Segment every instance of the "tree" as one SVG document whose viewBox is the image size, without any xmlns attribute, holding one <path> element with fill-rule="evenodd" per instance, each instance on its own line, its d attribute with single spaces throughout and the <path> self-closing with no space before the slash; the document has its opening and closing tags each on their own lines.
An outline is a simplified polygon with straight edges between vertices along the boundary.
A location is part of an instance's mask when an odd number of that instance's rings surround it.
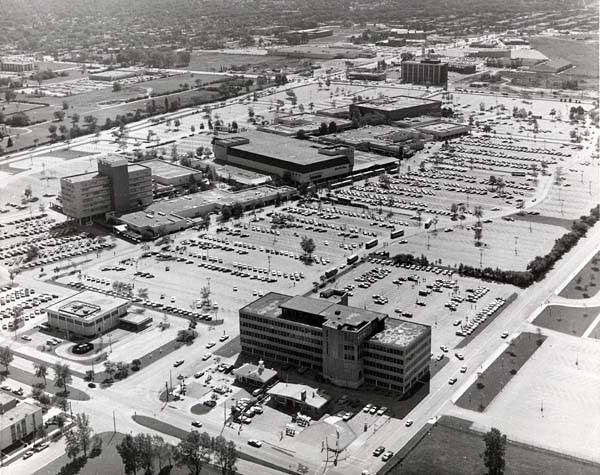
<svg viewBox="0 0 600 475">
<path fill-rule="evenodd" d="M 104 363 L 105 371 L 106 375 L 107 373 L 107 380 L 109 381 L 113 381 L 114 376 L 117 371 L 117 368 L 115 363 L 110 361 L 105 361 Z"/>
<path fill-rule="evenodd" d="M 6 147 L 9 148 L 13 147 L 13 141 L 11 137 L 9 135 L 7 142 Z"/>
<path fill-rule="evenodd" d="M 41 362 L 38 362 L 34 363 L 35 376 L 39 378 L 43 378 L 44 382 L 43 385 L 46 386 L 47 382 L 46 378 L 48 370 L 48 366 L 45 363 Z"/>
<path fill-rule="evenodd" d="M 328 128 L 328 132 L 331 134 L 335 134 L 337 131 L 337 124 L 333 121 L 329 124 Z"/>
<path fill-rule="evenodd" d="M 69 104 L 65 101 L 63 101 L 62 104 L 62 109 L 64 110 L 68 110 L 69 108 Z"/>
<path fill-rule="evenodd" d="M 122 88 L 121 84 L 118 82 L 113 82 L 112 87 L 112 91 L 115 92 L 120 92 Z"/>
<path fill-rule="evenodd" d="M 452 215 L 452 219 L 455 220 L 457 219 L 458 207 L 459 206 L 455 203 L 452 203 L 451 206 L 450 211 Z"/>
<path fill-rule="evenodd" d="M 201 436 L 198 431 L 193 430 L 175 447 L 175 459 L 177 466 L 183 466 L 187 467 L 191 475 L 199 475 L 205 462 L 208 460 L 206 449 L 202 447 Z"/>
<path fill-rule="evenodd" d="M 479 225 L 477 225 L 473 228 L 474 230 L 474 238 L 476 242 L 476 245 L 479 246 L 481 245 L 482 234 L 482 230 L 481 223 L 476 223 Z"/>
<path fill-rule="evenodd" d="M 318 132 L 319 135 L 324 135 L 328 133 L 329 129 L 326 123 L 324 122 L 322 122 L 319 127 Z"/>
<path fill-rule="evenodd" d="M 73 431 L 69 431 L 65 433 L 66 444 L 65 448 L 67 456 L 72 459 L 76 458 L 81 451 L 77 435 Z"/>
<path fill-rule="evenodd" d="M 71 115 L 71 121 L 74 127 L 77 123 L 78 123 L 80 119 L 80 115 L 76 113 Z"/>
<path fill-rule="evenodd" d="M 232 217 L 235 219 L 238 219 L 242 217 L 244 211 L 243 206 L 238 202 L 234 202 L 231 208 Z"/>
<path fill-rule="evenodd" d="M 485 466 L 488 470 L 488 475 L 503 475 L 505 468 L 505 453 L 507 440 L 506 435 L 503 435 L 497 428 L 493 428 L 484 436 L 484 440 L 486 447 L 483 456 Z"/>
<path fill-rule="evenodd" d="M 54 111 L 53 115 L 57 121 L 63 121 L 65 116 L 65 112 L 62 110 L 56 110 L 58 111 Z"/>
<path fill-rule="evenodd" d="M 301 239 L 300 246 L 303 251 L 307 257 L 310 257 L 314 251 L 316 247 L 313 239 L 309 237 L 305 236 L 304 235 Z"/>
<path fill-rule="evenodd" d="M 89 417 L 84 413 L 78 413 L 75 417 L 75 431 L 80 448 L 83 452 L 85 457 L 87 457 L 89 448 L 90 448 L 93 430 L 90 425 Z"/>
<path fill-rule="evenodd" d="M 8 104 L 9 103 L 16 98 L 16 94 L 14 90 L 10 89 L 7 89 L 5 92 L 5 100 Z"/>
<path fill-rule="evenodd" d="M 153 456 L 154 452 L 152 435 L 140 433 L 135 436 L 133 441 L 135 449 L 136 461 L 137 467 L 145 471 L 143 473 L 152 473 L 153 465 Z"/>
<path fill-rule="evenodd" d="M 179 128 L 181 124 L 180 120 L 177 117 L 174 121 L 174 126 L 176 130 L 179 129 Z"/>
<path fill-rule="evenodd" d="M 116 447 L 116 449 L 120 456 L 122 460 L 124 466 L 124 470 L 126 474 L 137 474 L 138 463 L 137 448 L 134 442 L 134 438 L 128 433 Z"/>
<path fill-rule="evenodd" d="M 55 375 L 54 380 L 54 384 L 58 387 L 63 389 L 62 393 L 65 394 L 67 391 L 67 386 L 72 380 L 71 371 L 70 367 L 66 364 L 62 364 L 58 362 L 54 364 L 53 368 Z"/>
<path fill-rule="evenodd" d="M 221 220 L 225 222 L 230 220 L 229 219 L 231 218 L 232 214 L 232 210 L 230 206 L 225 205 L 225 206 L 222 207 L 221 212 Z"/>
<path fill-rule="evenodd" d="M 5 368 L 5 373 L 9 374 L 8 373 L 8 368 L 10 364 L 13 360 L 14 356 L 11 350 L 8 346 L 2 346 L 4 347 L 0 347 L 0 364 L 2 364 Z"/>
<path fill-rule="evenodd" d="M 216 465 L 221 468 L 223 475 L 228 474 L 234 474 L 236 470 L 237 452 L 236 447 L 234 442 L 228 441 L 222 436 L 218 436 L 213 439 L 212 444 L 216 460 Z"/>
</svg>

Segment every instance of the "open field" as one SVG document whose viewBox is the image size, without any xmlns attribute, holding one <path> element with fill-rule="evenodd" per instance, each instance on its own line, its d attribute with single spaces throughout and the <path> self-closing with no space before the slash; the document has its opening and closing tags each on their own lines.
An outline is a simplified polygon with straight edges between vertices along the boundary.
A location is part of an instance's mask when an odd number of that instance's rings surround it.
<svg viewBox="0 0 600 475">
<path fill-rule="evenodd" d="M 600 283 L 595 279 L 600 276 L 600 253 L 597 253 L 573 279 L 568 284 L 558 295 L 562 297 L 572 299 L 592 298 L 597 294 L 600 289 L 598 286 Z"/>
<path fill-rule="evenodd" d="M 232 54 L 213 52 L 207 52 L 199 50 L 192 53 L 189 65 L 179 69 L 218 72 L 227 70 L 233 66 L 240 67 L 247 67 L 246 72 L 258 72 L 264 69 L 281 68 L 288 66 L 294 67 L 307 60 L 268 55 L 254 55 Z"/>
<path fill-rule="evenodd" d="M 481 455 L 485 449 L 482 433 L 472 430 L 470 421 L 444 416 L 426 432 L 414 449 L 407 454 L 404 459 L 383 473 L 388 474 L 434 474 L 455 475 L 484 473 L 485 469 Z M 506 449 L 506 475 L 512 475 L 548 473 L 582 475 L 591 475 L 597 473 L 600 467 L 586 461 L 566 457 L 557 452 L 550 452 L 514 442 L 509 439 Z"/>
<path fill-rule="evenodd" d="M 600 307 L 570 307 L 558 305 L 548 305 L 535 319 L 532 323 L 539 326 L 571 335 L 582 336 L 600 313 Z"/>
<path fill-rule="evenodd" d="M 568 75 L 572 74 L 599 77 L 599 64 L 598 60 L 599 56 L 599 52 L 598 41 L 579 41 L 548 36 L 533 36 L 530 40 L 531 48 L 538 50 L 547 56 L 551 59 L 566 59 L 575 66 L 575 70 L 569 70 L 564 74 Z"/>
<path fill-rule="evenodd" d="M 464 408 L 481 412 L 485 411 L 495 398 L 511 380 L 514 376 L 544 342 L 545 338 L 543 335 L 536 335 L 532 333 L 522 333 L 511 341 L 508 348 L 488 367 L 482 372 L 478 374 L 477 380 L 466 390 L 456 402 L 457 405 Z"/>
</svg>

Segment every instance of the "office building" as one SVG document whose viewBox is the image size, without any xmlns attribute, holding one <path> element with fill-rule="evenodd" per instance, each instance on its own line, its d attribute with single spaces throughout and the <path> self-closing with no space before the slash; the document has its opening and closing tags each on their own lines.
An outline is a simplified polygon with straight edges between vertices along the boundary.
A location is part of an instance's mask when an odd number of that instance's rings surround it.
<svg viewBox="0 0 600 475">
<path fill-rule="evenodd" d="M 36 405 L 25 402 L 11 396 L 5 393 L 0 393 L 0 413 L 2 416 L 0 419 L 0 450 L 4 450 L 9 447 L 28 439 L 35 432 L 43 427 L 43 421 L 42 408 Z"/>
<path fill-rule="evenodd" d="M 129 164 L 126 159 L 118 155 L 109 155 L 98 160 L 98 171 L 60 178 L 61 189 L 60 198 L 62 206 L 62 212 L 69 217 L 80 221 L 97 217 L 102 217 L 109 212 L 115 212 L 120 213 L 149 205 L 153 201 L 151 168 L 137 164 Z"/>
<path fill-rule="evenodd" d="M 381 117 L 381 122 L 390 122 L 400 120 L 409 117 L 413 117 L 423 115 L 441 115 L 441 102 L 436 100 L 427 99 L 409 96 L 395 96 L 393 97 L 377 99 L 350 104 L 349 109 L 351 117 L 359 116 L 363 118 L 368 114 Z"/>
<path fill-rule="evenodd" d="M 92 337 L 106 333 L 120 325 L 136 331 L 146 327 L 152 321 L 151 317 L 144 314 L 127 314 L 130 301 L 125 299 L 111 296 L 91 291 L 83 291 L 57 302 L 46 308 L 49 326 L 63 332 L 69 337 L 73 334 L 84 337 Z"/>
<path fill-rule="evenodd" d="M 21 56 L 12 56 L 0 58 L 0 70 L 6 72 L 13 72 L 17 73 L 30 72 L 34 71 L 35 68 L 34 61 L 32 58 Z"/>
<path fill-rule="evenodd" d="M 437 59 L 424 59 L 420 61 L 403 61 L 401 64 L 401 79 L 403 83 L 408 83 L 431 86 L 446 86 L 448 78 L 448 64 Z"/>
<path fill-rule="evenodd" d="M 213 149 L 216 161 L 222 164 L 229 164 L 271 175 L 281 177 L 288 175 L 293 182 L 300 183 L 315 183 L 350 174 L 354 166 L 354 150 L 348 147 L 340 146 L 320 146 L 310 141 L 266 133 L 258 131 L 251 131 L 237 136 L 222 138 L 216 137 L 213 142 Z"/>
<path fill-rule="evenodd" d="M 377 81 L 385 81 L 387 76 L 385 71 L 363 68 L 356 68 L 354 69 L 348 69 L 346 73 L 346 78 L 349 80 L 354 80 Z"/>
<path fill-rule="evenodd" d="M 357 388 L 366 383 L 404 393 L 428 376 L 431 345 L 431 330 L 428 326 L 389 317 L 385 314 L 364 309 L 347 306 L 343 302 L 337 303 L 327 300 L 287 295 L 271 292 L 239 310 L 241 348 L 247 355 L 287 363 L 321 372 L 324 378 L 339 386 Z"/>
</svg>

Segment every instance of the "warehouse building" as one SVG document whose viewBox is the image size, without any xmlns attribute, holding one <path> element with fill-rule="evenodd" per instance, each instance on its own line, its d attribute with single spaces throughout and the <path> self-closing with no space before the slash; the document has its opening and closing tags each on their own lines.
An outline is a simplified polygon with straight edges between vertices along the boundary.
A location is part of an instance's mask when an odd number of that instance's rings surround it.
<svg viewBox="0 0 600 475">
<path fill-rule="evenodd" d="M 152 180 L 150 168 L 137 164 L 129 164 L 127 160 L 119 155 L 110 154 L 98 160 L 98 171 L 94 172 L 64 177 L 60 181 L 61 190 L 59 199 L 62 207 L 62 212 L 69 217 L 80 221 L 97 217 L 103 217 L 110 212 L 120 213 L 149 205 L 153 201 L 152 188 Z"/>
<path fill-rule="evenodd" d="M 224 164 L 229 164 L 271 175 L 281 177 L 288 175 L 295 183 L 317 183 L 326 181 L 336 177 L 345 176 L 352 172 L 354 165 L 354 152 L 352 148 L 341 146 L 320 146 L 310 141 L 270 134 L 258 131 L 251 131 L 238 136 L 222 138 L 216 137 L 213 141 L 213 149 L 217 163 Z"/>
<path fill-rule="evenodd" d="M 424 59 L 420 61 L 403 61 L 401 64 L 401 79 L 402 83 L 409 83 L 430 86 L 446 86 L 448 79 L 448 64 L 438 59 Z"/>
<path fill-rule="evenodd" d="M 400 120 L 409 117 L 413 117 L 423 115 L 435 115 L 439 116 L 441 113 L 441 102 L 434 100 L 408 96 L 395 96 L 388 98 L 384 98 L 350 104 L 349 109 L 351 117 L 360 116 L 364 118 L 367 114 L 381 115 L 383 121 L 390 122 Z"/>
<path fill-rule="evenodd" d="M 139 330 L 151 323 L 152 318 L 143 314 L 128 315 L 127 312 L 130 304 L 129 300 L 86 290 L 71 296 L 46 308 L 49 326 L 66 333 L 68 338 L 73 334 L 84 337 L 92 337 L 103 334 L 122 324 L 132 329 Z"/>
<path fill-rule="evenodd" d="M 403 393 L 408 392 L 413 386 L 428 377 L 431 346 L 431 330 L 429 326 L 392 318 L 385 314 L 330 301 L 299 296 L 292 296 L 271 292 L 239 310 L 240 336 L 242 351 L 250 356 L 282 362 L 319 371 L 325 379 L 339 386 L 357 388 L 366 383 Z"/>
</svg>

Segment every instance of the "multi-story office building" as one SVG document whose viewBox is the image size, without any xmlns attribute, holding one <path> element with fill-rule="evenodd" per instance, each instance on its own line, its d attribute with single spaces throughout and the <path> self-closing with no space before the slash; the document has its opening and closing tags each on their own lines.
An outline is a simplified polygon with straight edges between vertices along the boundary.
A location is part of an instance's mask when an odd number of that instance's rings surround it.
<svg viewBox="0 0 600 475">
<path fill-rule="evenodd" d="M 448 64 L 436 59 L 424 59 L 420 61 L 405 61 L 401 63 L 401 79 L 403 83 L 408 83 L 433 86 L 446 86 L 448 78 Z"/>
<path fill-rule="evenodd" d="M 34 71 L 34 62 L 32 58 L 21 56 L 12 56 L 10 57 L 6 57 L 0 58 L 0 70 L 7 72 L 14 72 L 18 73 Z"/>
<path fill-rule="evenodd" d="M 348 306 L 344 302 L 336 303 L 326 300 L 298 296 L 294 297 L 271 292 L 239 310 L 241 347 L 246 354 L 314 369 L 321 372 L 324 378 L 340 386 L 356 388 L 366 383 L 405 393 L 428 374 L 431 346 L 431 330 L 429 326 L 388 317 L 386 314 Z"/>
<path fill-rule="evenodd" d="M 116 155 L 109 155 L 98 160 L 98 173 L 88 173 L 65 177 L 61 178 L 61 195 L 62 209 L 64 214 L 77 220 L 90 219 L 97 216 L 102 216 L 111 211 L 120 213 L 141 208 L 152 203 L 152 182 L 151 169 L 141 165 L 128 163 L 126 159 Z"/>
</svg>

